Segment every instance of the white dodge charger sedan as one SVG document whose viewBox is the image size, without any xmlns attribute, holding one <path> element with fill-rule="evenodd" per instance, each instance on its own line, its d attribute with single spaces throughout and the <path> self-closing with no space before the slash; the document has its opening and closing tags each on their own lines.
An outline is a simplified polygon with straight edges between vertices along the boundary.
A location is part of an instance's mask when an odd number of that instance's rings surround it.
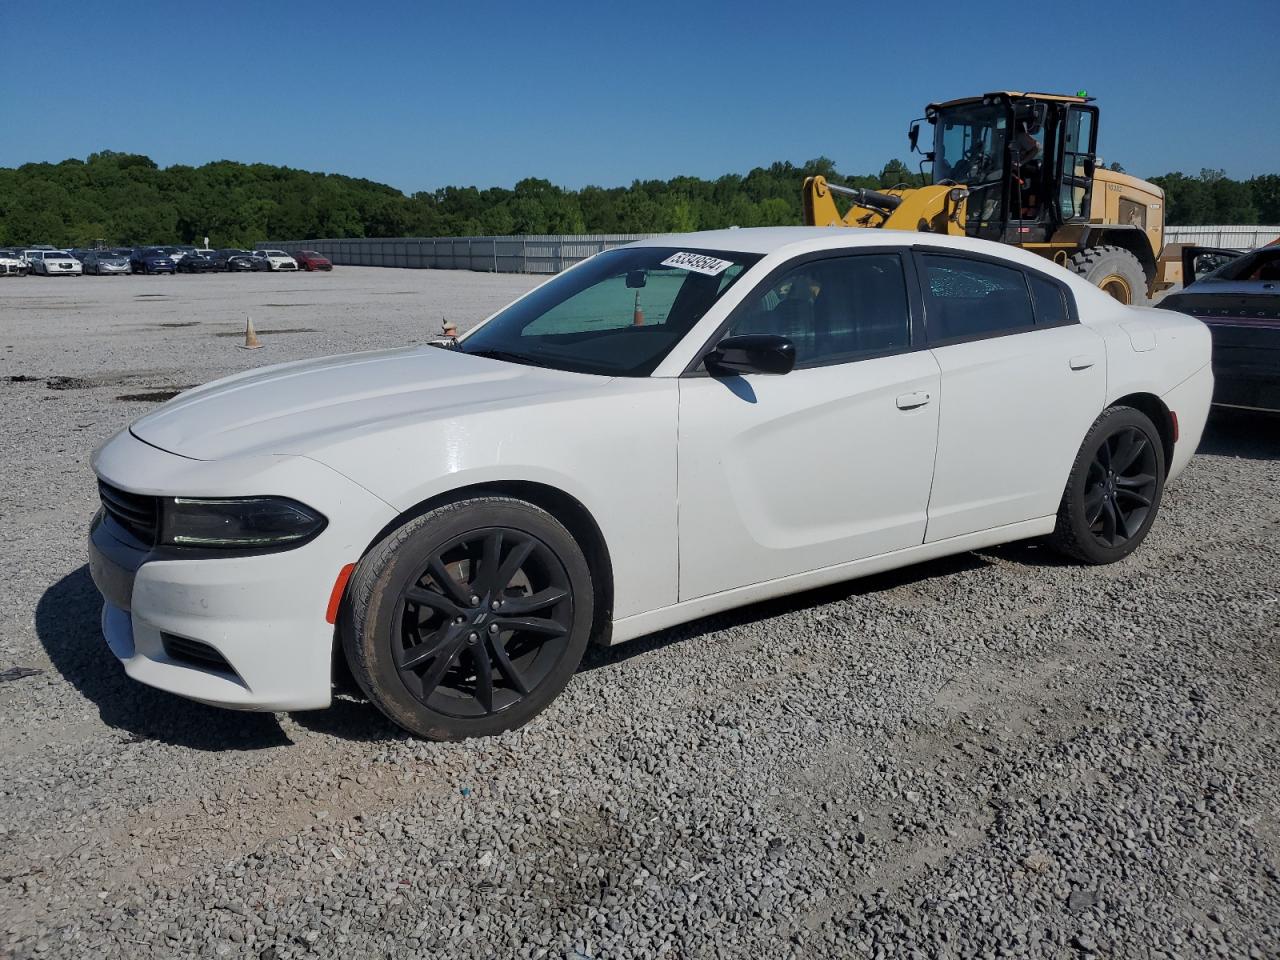
<svg viewBox="0 0 1280 960">
<path fill-rule="evenodd" d="M 1164 486 L 1185 468 L 1200 438 L 1212 391 L 1209 331 L 1197 320 L 1171 312 L 1123 306 L 1046 259 L 987 241 L 880 231 L 771 227 L 658 237 L 602 253 L 552 278 L 455 342 L 285 364 L 233 376 L 182 394 L 107 442 L 93 457 L 103 504 L 90 529 L 91 572 L 105 599 L 103 626 L 108 645 L 136 680 L 210 704 L 264 711 L 328 706 L 336 654 L 344 656 L 365 694 L 395 722 L 430 739 L 493 734 L 528 722 L 566 686 L 590 640 L 613 644 L 737 605 L 1003 542 L 1042 536 L 1084 563 L 1114 562 L 1138 547 L 1156 519 Z"/>
</svg>

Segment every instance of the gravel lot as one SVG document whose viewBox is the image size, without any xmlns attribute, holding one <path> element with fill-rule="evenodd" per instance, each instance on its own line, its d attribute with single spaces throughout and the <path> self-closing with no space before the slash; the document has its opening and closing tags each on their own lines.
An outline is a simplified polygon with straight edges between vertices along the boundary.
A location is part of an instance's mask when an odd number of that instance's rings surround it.
<svg viewBox="0 0 1280 960">
<path fill-rule="evenodd" d="M 1113 568 L 1067 566 L 1033 543 L 983 551 L 719 616 L 590 656 L 564 696 L 529 728 L 491 740 L 444 746 L 411 741 L 350 696 L 325 713 L 243 715 L 201 707 L 129 682 L 98 636 L 99 603 L 84 564 L 83 533 L 96 501 L 87 459 L 94 446 L 155 403 L 147 398 L 261 363 L 419 341 L 448 317 L 464 328 L 530 285 L 529 277 L 349 268 L 322 275 L 0 280 L 0 401 L 3 405 L 0 577 L 0 955 L 20 957 L 880 957 L 1280 957 L 1280 417 L 1215 416 L 1200 455 L 1169 494 L 1146 547 Z M 256 353 L 235 349 L 248 312 L 267 346 Z"/>
</svg>

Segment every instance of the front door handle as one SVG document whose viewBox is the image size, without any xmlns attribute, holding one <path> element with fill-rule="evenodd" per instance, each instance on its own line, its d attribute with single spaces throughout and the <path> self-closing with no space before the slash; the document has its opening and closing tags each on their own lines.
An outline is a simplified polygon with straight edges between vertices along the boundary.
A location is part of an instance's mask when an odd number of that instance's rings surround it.
<svg viewBox="0 0 1280 960">
<path fill-rule="evenodd" d="M 1093 366 L 1096 362 L 1095 358 L 1090 355 L 1077 355 L 1070 358 L 1069 363 L 1071 369 L 1076 371 L 1087 369 Z"/>
<path fill-rule="evenodd" d="M 905 394 L 897 396 L 896 403 L 897 407 L 902 410 L 908 410 L 920 407 L 930 402 L 931 397 L 929 393 L 922 391 L 917 391 Z"/>
</svg>

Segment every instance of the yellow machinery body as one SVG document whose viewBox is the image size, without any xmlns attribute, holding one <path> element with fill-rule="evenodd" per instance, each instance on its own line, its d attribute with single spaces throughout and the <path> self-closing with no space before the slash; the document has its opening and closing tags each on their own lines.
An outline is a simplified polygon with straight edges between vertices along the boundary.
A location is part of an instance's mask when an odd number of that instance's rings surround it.
<svg viewBox="0 0 1280 960">
<path fill-rule="evenodd" d="M 1056 163 L 1047 185 L 1055 192 L 1041 207 L 1048 212 L 1035 223 L 1004 215 L 1002 220 L 981 209 L 971 218 L 970 203 L 992 204 L 995 190 L 985 192 L 959 179 L 946 179 L 932 185 L 875 190 L 851 188 L 830 183 L 821 175 L 806 179 L 803 192 L 804 222 L 809 225 L 883 228 L 954 235 L 982 236 L 1023 247 L 1083 275 L 1123 302 L 1139 303 L 1182 278 L 1178 251 L 1164 251 L 1164 193 L 1158 186 L 1094 163 L 1097 111 L 1086 97 L 1005 92 L 929 105 L 928 121 L 939 126 L 938 147 L 943 148 L 941 125 L 951 116 L 947 110 L 1006 109 L 1009 117 L 1000 130 L 1016 128 L 1019 116 L 1048 117 L 1049 130 L 1061 129 L 1055 155 L 1043 161 Z M 1071 106 L 1093 118 L 1086 146 L 1072 146 L 1066 120 L 1055 120 L 1053 111 L 1066 118 Z M 1017 155 L 1006 145 L 1003 184 L 993 183 L 1013 198 L 1023 183 Z M 912 147 L 918 136 L 918 124 L 912 129 Z M 1060 202 L 1074 215 L 1062 216 Z"/>
</svg>

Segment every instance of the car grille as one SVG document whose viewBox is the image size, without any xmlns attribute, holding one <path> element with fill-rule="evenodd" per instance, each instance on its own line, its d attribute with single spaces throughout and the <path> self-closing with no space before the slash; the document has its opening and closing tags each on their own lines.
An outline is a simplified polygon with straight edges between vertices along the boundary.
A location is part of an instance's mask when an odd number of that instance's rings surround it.
<svg viewBox="0 0 1280 960">
<path fill-rule="evenodd" d="M 154 546 L 158 538 L 159 514 L 159 501 L 157 497 L 136 494 L 124 491 L 100 480 L 98 484 L 100 497 L 106 513 L 120 526 L 146 546 Z"/>
<path fill-rule="evenodd" d="M 162 632 L 161 637 L 165 654 L 172 660 L 188 664 L 205 669 L 228 673 L 235 673 L 227 660 L 215 649 L 206 643 Z"/>
</svg>

